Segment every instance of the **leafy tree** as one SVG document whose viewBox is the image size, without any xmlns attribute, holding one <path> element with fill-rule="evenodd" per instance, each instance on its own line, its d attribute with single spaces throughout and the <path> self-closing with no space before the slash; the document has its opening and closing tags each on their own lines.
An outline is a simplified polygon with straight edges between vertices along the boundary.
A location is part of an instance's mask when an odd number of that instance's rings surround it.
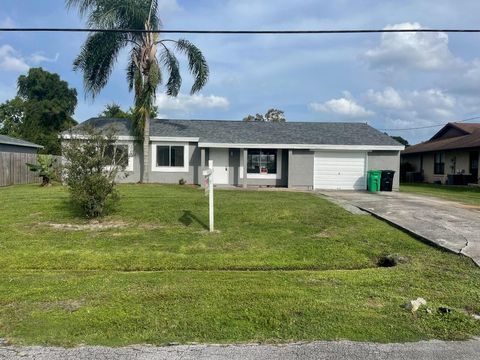
<svg viewBox="0 0 480 360">
<path fill-rule="evenodd" d="M 248 122 L 265 122 L 265 118 L 264 115 L 257 113 L 255 116 L 251 115 L 249 115 L 243 119 L 243 121 Z"/>
<path fill-rule="evenodd" d="M 62 152 L 65 159 L 64 174 L 72 202 L 77 205 L 87 218 L 94 218 L 104 215 L 107 209 L 118 200 L 118 193 L 116 189 L 116 179 L 125 174 L 125 169 L 128 163 L 128 151 L 121 151 L 115 144 L 117 137 L 114 130 L 100 132 L 92 127 L 85 127 L 83 131 L 87 137 L 81 138 L 72 133 L 69 140 L 64 140 L 62 147 Z"/>
<path fill-rule="evenodd" d="M 400 143 L 406 147 L 410 146 L 410 144 L 409 144 L 408 140 L 407 140 L 400 136 L 389 136 L 393 139 Z M 387 135 L 389 134 L 385 132 L 386 136 Z"/>
<path fill-rule="evenodd" d="M 134 120 L 135 118 L 135 111 L 132 107 L 128 111 L 124 111 L 121 107 L 121 106 L 113 102 L 114 103 L 108 104 L 106 105 L 104 110 L 99 115 L 99 117 L 114 118 L 125 118 Z M 153 106 L 150 116 L 151 118 L 155 118 L 156 117 L 158 112 L 158 108 L 157 106 Z"/>
<path fill-rule="evenodd" d="M 41 186 L 47 186 L 51 185 L 51 181 L 56 178 L 57 178 L 58 174 L 58 167 L 56 163 L 56 159 L 54 159 L 52 155 L 45 155 L 39 154 L 37 157 L 37 164 L 26 163 L 26 164 L 30 171 L 34 172 L 38 172 L 38 175 L 42 178 L 42 182 Z"/>
<path fill-rule="evenodd" d="M 21 129 L 24 117 L 24 104 L 23 100 L 16 96 L 14 99 L 6 101 L 6 102 L 0 105 L 0 134 L 7 135 L 15 137 L 21 137 Z"/>
<path fill-rule="evenodd" d="M 122 110 L 121 106 L 115 103 L 111 103 L 106 105 L 105 108 L 101 114 L 99 114 L 100 117 L 111 118 L 131 118 L 131 114 L 130 112 L 126 112 Z"/>
<path fill-rule="evenodd" d="M 265 115 L 265 121 L 268 122 L 275 122 L 282 123 L 286 122 L 286 119 L 283 111 L 277 109 L 271 108 L 273 109 L 269 109 Z"/>
<path fill-rule="evenodd" d="M 392 138 L 402 144 L 407 147 L 410 146 L 409 142 L 407 142 L 409 141 L 400 136 L 392 136 Z"/>
<path fill-rule="evenodd" d="M 166 93 L 171 96 L 178 96 L 182 81 L 179 65 L 175 52 L 186 55 L 188 62 L 189 69 L 194 78 L 193 85 L 191 89 L 192 94 L 201 90 L 207 81 L 209 73 L 208 65 L 201 51 L 193 44 L 187 40 L 160 39 L 158 33 L 138 32 L 97 32 L 89 35 L 74 63 L 74 69 L 83 71 L 85 91 L 94 97 L 102 90 L 107 83 L 121 50 L 125 48 L 129 48 L 129 62 L 127 68 L 127 79 L 130 91 L 134 91 L 135 116 L 134 123 L 138 138 L 143 142 L 143 168 L 141 180 L 146 182 L 148 174 L 147 170 L 150 159 L 149 148 L 149 123 L 154 104 L 157 89 L 163 83 L 162 68 L 167 71 Z M 158 14 L 158 0 L 66 0 L 67 7 L 77 7 L 80 15 L 86 17 L 88 25 L 93 28 L 102 28 L 115 30 L 122 29 L 128 29 L 152 31 L 159 30 L 161 26 L 161 21 Z"/>
<path fill-rule="evenodd" d="M 25 139 L 44 146 L 43 153 L 60 154 L 60 141 L 58 137 L 59 133 L 76 124 L 72 118 L 77 102 L 77 94 L 76 90 L 68 87 L 68 83 L 61 80 L 58 74 L 54 74 L 39 68 L 31 68 L 27 75 L 23 75 L 18 78 L 18 88 L 17 97 L 0 105 L 0 129 L 1 133 Z"/>
<path fill-rule="evenodd" d="M 243 121 L 248 122 L 269 122 L 282 123 L 286 122 L 286 119 L 283 111 L 276 109 L 272 108 L 267 111 L 265 115 L 259 114 L 257 113 L 255 116 L 251 115 L 246 116 L 243 120 Z"/>
</svg>

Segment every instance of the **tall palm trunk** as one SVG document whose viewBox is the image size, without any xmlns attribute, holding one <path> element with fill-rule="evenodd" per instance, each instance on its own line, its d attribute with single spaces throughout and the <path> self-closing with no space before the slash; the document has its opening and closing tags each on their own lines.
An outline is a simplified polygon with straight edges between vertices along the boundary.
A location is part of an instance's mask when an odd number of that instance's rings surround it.
<svg viewBox="0 0 480 360">
<path fill-rule="evenodd" d="M 143 137 L 143 169 L 141 179 L 140 181 L 143 183 L 148 183 L 149 181 L 150 156 L 150 148 L 149 144 L 150 136 L 150 115 L 146 114 L 144 126 Z"/>
<path fill-rule="evenodd" d="M 149 182 L 152 155 L 150 153 L 150 125 L 156 90 L 162 83 L 161 66 L 168 70 L 169 76 L 165 84 L 167 95 L 176 97 L 179 93 L 182 81 L 179 64 L 174 52 L 186 55 L 190 72 L 194 78 L 191 94 L 199 92 L 207 82 L 209 72 L 208 65 L 202 53 L 197 47 L 187 40 L 159 39 L 159 34 L 151 30 L 157 30 L 162 26 L 158 13 L 158 0 L 66 0 L 68 7 L 77 7 L 81 15 L 87 17 L 90 28 L 106 28 L 114 32 L 95 32 L 90 34 L 82 47 L 81 52 L 74 61 L 74 69 L 83 71 L 85 91 L 94 97 L 105 87 L 119 55 L 124 48 L 130 48 L 129 60 L 127 68 L 127 77 L 129 90 L 135 92 L 135 134 L 139 143 L 138 148 L 140 153 L 143 144 L 143 160 L 140 173 L 140 182 Z M 144 33 L 118 31 L 126 28 L 139 30 L 144 29 Z M 171 43 L 173 48 L 166 47 Z"/>
</svg>

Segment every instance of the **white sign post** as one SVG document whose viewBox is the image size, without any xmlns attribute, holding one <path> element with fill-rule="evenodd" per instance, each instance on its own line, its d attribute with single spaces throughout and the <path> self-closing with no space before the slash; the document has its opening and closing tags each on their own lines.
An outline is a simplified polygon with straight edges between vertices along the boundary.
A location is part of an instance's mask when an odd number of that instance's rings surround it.
<svg viewBox="0 0 480 360">
<path fill-rule="evenodd" d="M 206 190 L 205 188 L 206 194 L 208 190 L 209 202 L 209 231 L 212 232 L 214 231 L 214 204 L 213 185 L 214 187 L 213 180 L 213 160 L 209 160 L 209 168 L 203 171 L 203 174 L 206 178 Z"/>
</svg>

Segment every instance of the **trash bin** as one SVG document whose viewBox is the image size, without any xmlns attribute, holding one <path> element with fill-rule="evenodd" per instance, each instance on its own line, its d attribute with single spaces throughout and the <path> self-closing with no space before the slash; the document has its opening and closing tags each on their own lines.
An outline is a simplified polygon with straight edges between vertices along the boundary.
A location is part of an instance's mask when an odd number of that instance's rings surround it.
<svg viewBox="0 0 480 360">
<path fill-rule="evenodd" d="M 394 177 L 395 171 L 391 170 L 382 170 L 381 180 L 380 189 L 382 191 L 392 191 Z"/>
<path fill-rule="evenodd" d="M 373 192 L 381 191 L 380 190 L 380 185 L 381 181 L 382 171 L 378 170 L 369 170 L 367 174 L 368 174 L 367 179 L 367 187 L 368 191 Z"/>
</svg>

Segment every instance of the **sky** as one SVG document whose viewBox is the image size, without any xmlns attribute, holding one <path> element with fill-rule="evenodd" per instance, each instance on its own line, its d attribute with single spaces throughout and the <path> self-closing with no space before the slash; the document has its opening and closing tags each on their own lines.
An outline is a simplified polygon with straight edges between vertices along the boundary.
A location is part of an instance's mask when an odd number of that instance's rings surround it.
<svg viewBox="0 0 480 360">
<path fill-rule="evenodd" d="M 215 119 L 240 120 L 248 114 L 265 113 L 270 107 L 284 110 L 288 121 L 334 121 L 365 122 L 392 135 L 404 136 L 412 144 L 429 139 L 441 126 L 417 130 L 389 130 L 436 125 L 480 115 L 480 34 L 412 33 L 387 34 L 307 35 L 168 35 L 172 39 L 185 38 L 195 43 L 203 52 L 210 66 L 210 80 L 199 94 L 191 96 L 189 90 L 192 82 L 186 64 L 182 59 L 183 86 L 177 99 L 166 96 L 162 87 L 157 95 L 160 117 L 186 119 Z M 480 2 L 473 0 L 451 1 L 393 0 L 337 0 L 333 1 L 307 0 L 160 0 L 160 18 L 165 29 L 288 30 L 367 28 L 479 28 Z M 75 119 L 80 122 L 99 114 L 106 104 L 116 102 L 126 109 L 133 104 L 133 94 L 129 93 L 125 75 L 127 52 L 121 54 L 107 86 L 95 99 L 85 97 L 81 73 L 73 71 L 72 64 L 88 34 L 79 33 L 0 33 L 0 103 L 15 96 L 17 77 L 32 67 L 41 67 L 58 74 L 79 92 Z M 85 21 L 73 10 L 67 10 L 63 0 L 2 0 L 0 11 L 0 27 L 84 27 Z"/>
</svg>

